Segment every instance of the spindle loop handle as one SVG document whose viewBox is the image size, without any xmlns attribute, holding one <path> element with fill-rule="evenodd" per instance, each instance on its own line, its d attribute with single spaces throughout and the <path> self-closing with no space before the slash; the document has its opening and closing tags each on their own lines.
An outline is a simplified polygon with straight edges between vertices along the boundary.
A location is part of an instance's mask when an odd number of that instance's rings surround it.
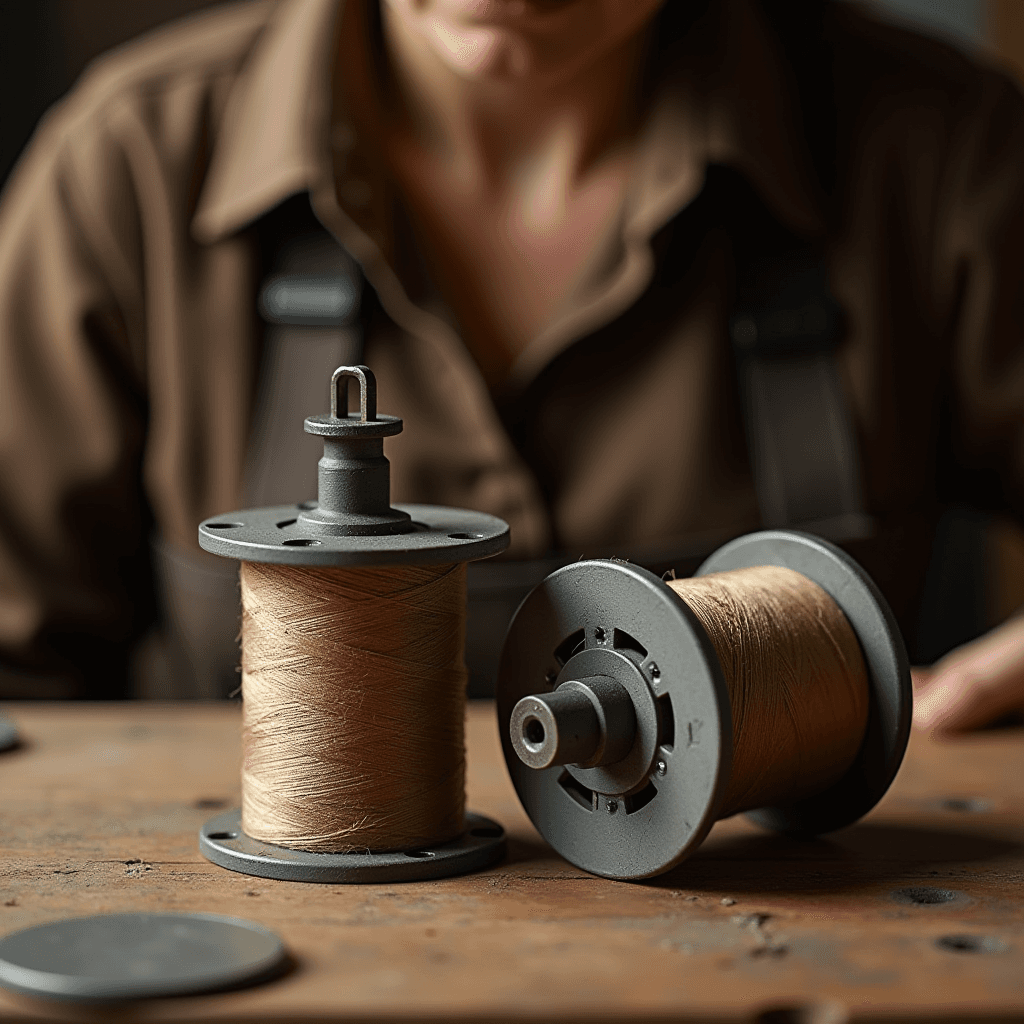
<svg viewBox="0 0 1024 1024">
<path fill-rule="evenodd" d="M 375 377 L 370 368 L 364 365 L 338 367 L 332 375 L 330 396 L 331 400 L 331 417 L 336 418 L 348 418 L 348 379 L 352 378 L 358 381 L 360 393 L 360 418 L 362 422 L 375 421 L 377 417 L 377 393 Z"/>
</svg>

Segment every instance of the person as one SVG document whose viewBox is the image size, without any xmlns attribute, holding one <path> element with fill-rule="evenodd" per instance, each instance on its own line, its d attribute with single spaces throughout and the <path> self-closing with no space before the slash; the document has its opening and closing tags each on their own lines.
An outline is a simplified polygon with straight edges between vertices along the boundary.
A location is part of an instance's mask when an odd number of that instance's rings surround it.
<svg viewBox="0 0 1024 1024">
<path fill-rule="evenodd" d="M 312 212 L 365 280 L 360 326 L 363 357 L 378 377 L 382 408 L 405 418 L 406 431 L 389 443 L 394 499 L 472 506 L 509 520 L 516 559 L 556 552 L 622 554 L 653 565 L 668 552 L 705 550 L 766 520 L 745 428 L 730 329 L 752 265 L 771 265 L 778 246 L 819 268 L 844 318 L 835 377 L 854 429 L 862 526 L 841 539 L 878 581 L 904 627 L 913 619 L 939 509 L 962 496 L 1021 515 L 1024 382 L 1019 283 L 1024 260 L 1024 109 L 1016 87 L 941 45 L 883 25 L 845 4 L 764 0 L 289 0 L 228 6 L 165 29 L 100 61 L 42 124 L 5 193 L 0 214 L 0 634 L 4 693 L 17 696 L 117 696 L 127 692 L 135 646 L 157 613 L 154 596 L 171 563 L 214 574 L 195 546 L 198 521 L 239 506 L 246 493 L 265 334 L 257 316 L 259 283 L 278 265 L 270 239 L 299 207 Z M 1024 701 L 1024 649 L 1017 621 L 952 655 L 921 680 L 920 720 L 936 727 L 970 726 Z M 813 436 L 796 439 L 809 454 L 824 443 Z"/>
</svg>

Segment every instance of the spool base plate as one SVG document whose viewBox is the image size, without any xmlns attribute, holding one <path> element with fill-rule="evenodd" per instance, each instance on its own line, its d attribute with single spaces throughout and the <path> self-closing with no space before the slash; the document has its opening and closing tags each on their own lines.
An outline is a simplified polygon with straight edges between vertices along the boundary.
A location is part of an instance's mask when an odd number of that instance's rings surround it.
<svg viewBox="0 0 1024 1024">
<path fill-rule="evenodd" d="M 494 820 L 467 811 L 464 834 L 450 842 L 407 852 L 325 854 L 290 849 L 250 838 L 241 828 L 241 810 L 236 808 L 208 820 L 199 831 L 199 849 L 206 858 L 224 868 L 241 873 L 280 880 L 327 883 L 383 883 L 434 879 L 468 873 L 489 866 L 503 856 L 506 846 L 504 829 Z"/>
<path fill-rule="evenodd" d="M 252 922 L 214 914 L 129 913 L 60 920 L 16 932 L 0 940 L 0 986 L 32 996 L 61 1000 L 106 1002 L 196 994 L 256 983 L 276 975 L 286 964 L 286 950 L 277 935 Z"/>
</svg>

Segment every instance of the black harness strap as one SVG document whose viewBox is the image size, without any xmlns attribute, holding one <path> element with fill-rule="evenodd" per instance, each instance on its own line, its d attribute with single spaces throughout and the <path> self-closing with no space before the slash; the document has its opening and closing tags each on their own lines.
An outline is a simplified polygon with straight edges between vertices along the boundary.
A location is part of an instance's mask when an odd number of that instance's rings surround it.
<svg viewBox="0 0 1024 1024">
<path fill-rule="evenodd" d="M 759 252 L 765 237 L 752 236 L 738 251 L 736 307 L 730 325 L 755 484 L 763 524 L 767 527 L 797 527 L 841 541 L 870 535 L 872 525 L 864 512 L 859 452 L 852 420 L 842 388 L 836 358 L 843 322 L 841 311 L 828 286 L 824 264 L 809 247 Z"/>
<path fill-rule="evenodd" d="M 329 396 L 323 384 L 338 366 L 361 362 L 363 341 L 359 317 L 363 284 L 360 268 L 339 243 L 313 217 L 306 194 L 283 203 L 262 233 L 274 250 L 264 256 L 270 271 L 261 288 L 257 305 L 265 326 L 258 388 L 246 467 L 243 500 L 244 507 L 260 507 L 314 498 L 317 491 L 317 464 L 322 452 L 318 439 L 304 433 L 301 427 L 306 416 L 329 410 Z"/>
</svg>

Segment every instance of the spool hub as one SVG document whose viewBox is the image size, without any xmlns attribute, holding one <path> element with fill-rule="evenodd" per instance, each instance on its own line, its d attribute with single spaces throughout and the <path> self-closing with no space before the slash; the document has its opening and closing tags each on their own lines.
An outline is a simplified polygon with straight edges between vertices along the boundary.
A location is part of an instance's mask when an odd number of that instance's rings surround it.
<svg viewBox="0 0 1024 1024">
<path fill-rule="evenodd" d="M 627 562 L 597 560 L 574 563 L 551 574 L 525 601 L 509 628 L 498 677 L 499 728 L 509 771 L 524 808 L 542 835 L 567 860 L 595 874 L 623 879 L 648 877 L 671 869 L 699 845 L 718 816 L 732 764 L 732 728 L 729 698 L 718 660 L 707 634 L 683 600 L 657 576 Z M 697 575 L 763 565 L 789 567 L 821 586 L 843 610 L 861 644 L 868 672 L 870 705 L 866 735 L 854 763 L 839 782 L 824 792 L 788 806 L 759 809 L 749 816 L 763 827 L 791 833 L 818 834 L 852 823 L 873 807 L 889 787 L 902 759 L 909 733 L 911 705 L 909 667 L 897 625 L 877 587 L 847 554 L 817 537 L 790 531 L 765 531 L 726 544 L 702 565 Z"/>
<path fill-rule="evenodd" d="M 401 419 L 377 413 L 376 379 L 366 366 L 340 367 L 331 378 L 331 415 L 306 418 L 305 431 L 324 437 L 324 455 L 318 466 L 318 500 L 219 515 L 204 521 L 199 528 L 199 545 L 211 553 L 248 562 L 327 566 L 454 563 L 489 557 L 508 547 L 509 526 L 497 517 L 474 511 L 427 505 L 390 505 L 390 467 L 383 451 L 383 439 L 401 432 Z M 505 850 L 504 832 L 499 823 L 467 813 L 465 833 L 453 842 L 409 852 L 322 854 L 282 848 L 250 838 L 241 829 L 238 809 L 208 821 L 200 831 L 200 849 L 209 859 L 229 869 L 270 878 L 328 882 L 380 882 L 441 877 L 476 870 L 498 859 Z M 359 384 L 360 412 L 348 412 L 347 387 L 350 378 Z"/>
</svg>

